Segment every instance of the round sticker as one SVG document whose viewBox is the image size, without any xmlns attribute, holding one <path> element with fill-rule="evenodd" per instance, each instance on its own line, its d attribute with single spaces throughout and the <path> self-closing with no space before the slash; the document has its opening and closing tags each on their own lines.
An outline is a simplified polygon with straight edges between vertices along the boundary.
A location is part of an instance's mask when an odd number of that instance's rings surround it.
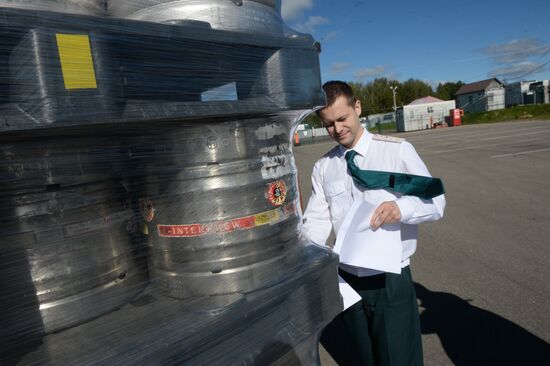
<svg viewBox="0 0 550 366">
<path fill-rule="evenodd" d="M 273 206 L 278 206 L 282 205 L 285 201 L 286 197 L 286 186 L 283 180 L 270 183 L 268 187 L 267 194 L 268 199 Z"/>
<path fill-rule="evenodd" d="M 146 222 L 151 222 L 154 218 L 155 213 L 155 209 L 153 203 L 150 199 L 140 199 L 140 207 L 142 214 L 142 215 Z"/>
</svg>

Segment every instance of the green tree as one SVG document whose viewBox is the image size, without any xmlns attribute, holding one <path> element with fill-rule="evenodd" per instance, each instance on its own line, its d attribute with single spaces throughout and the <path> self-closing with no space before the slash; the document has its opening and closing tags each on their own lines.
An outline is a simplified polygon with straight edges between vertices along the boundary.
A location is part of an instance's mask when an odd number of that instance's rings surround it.
<svg viewBox="0 0 550 366">
<path fill-rule="evenodd" d="M 411 78 L 408 80 L 401 84 L 401 88 L 398 88 L 398 95 L 403 105 L 408 104 L 416 99 L 435 94 L 434 93 L 432 87 L 427 83 L 421 80 Z"/>
<path fill-rule="evenodd" d="M 435 93 L 430 85 L 424 81 L 412 78 L 402 83 L 402 82 L 382 77 L 364 83 L 352 81 L 348 82 L 352 89 L 356 97 L 360 100 L 362 108 L 362 112 L 361 116 L 365 116 L 380 113 L 384 113 L 393 111 L 393 94 L 390 86 L 397 86 L 396 99 L 396 106 L 406 105 L 416 99 L 430 95 L 433 95 L 444 100 L 451 100 L 456 97 L 456 93 L 464 83 L 460 81 L 456 82 L 448 82 L 439 84 Z M 322 123 L 314 112 L 305 118 L 304 123 L 307 123 L 314 127 L 322 127 Z"/>
<path fill-rule="evenodd" d="M 456 92 L 465 84 L 461 81 L 457 81 L 459 82 L 451 82 L 439 83 L 436 90 L 435 96 L 443 100 L 452 100 L 456 99 Z"/>
<path fill-rule="evenodd" d="M 353 90 L 357 98 L 361 101 L 362 111 L 362 116 L 390 111 L 393 110 L 393 95 L 389 85 L 395 85 L 400 83 L 385 78 L 377 78 L 365 84 L 363 83 L 351 82 L 349 83 Z"/>
<path fill-rule="evenodd" d="M 301 122 L 307 124 L 315 128 L 323 127 L 321 120 L 319 118 L 315 112 L 313 112 L 306 116 L 306 118 Z"/>
</svg>

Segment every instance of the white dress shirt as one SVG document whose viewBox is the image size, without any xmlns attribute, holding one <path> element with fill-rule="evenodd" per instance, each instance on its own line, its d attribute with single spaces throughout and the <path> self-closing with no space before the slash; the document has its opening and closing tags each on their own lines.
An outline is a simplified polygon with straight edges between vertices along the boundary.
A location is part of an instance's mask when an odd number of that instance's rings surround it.
<svg viewBox="0 0 550 366">
<path fill-rule="evenodd" d="M 357 199 L 365 200 L 376 206 L 386 201 L 395 201 L 401 212 L 401 236 L 403 248 L 402 255 L 402 267 L 407 266 L 416 249 L 417 237 L 417 224 L 437 220 L 442 218 L 446 202 L 444 195 L 427 200 L 383 189 L 370 190 L 360 185 L 355 184 L 348 170 L 344 154 L 349 150 L 339 144 L 315 163 L 312 174 L 312 193 L 304 215 L 304 221 L 301 229 L 304 236 L 318 245 L 325 245 L 332 228 L 337 236 L 347 211 Z M 374 135 L 365 130 L 353 149 L 358 153 L 354 160 L 359 169 L 406 173 L 423 176 L 431 176 L 427 168 L 411 144 L 402 139 L 388 136 Z M 381 273 L 374 270 L 340 264 L 340 268 L 357 276 L 365 276 Z"/>
</svg>

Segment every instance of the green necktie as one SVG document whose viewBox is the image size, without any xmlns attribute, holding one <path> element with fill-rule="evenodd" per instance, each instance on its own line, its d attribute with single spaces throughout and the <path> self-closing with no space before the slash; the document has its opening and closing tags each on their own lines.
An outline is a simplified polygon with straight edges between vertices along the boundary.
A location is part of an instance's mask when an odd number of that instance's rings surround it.
<svg viewBox="0 0 550 366">
<path fill-rule="evenodd" d="M 369 189 L 388 189 L 408 195 L 415 196 L 426 199 L 430 199 L 444 193 L 444 189 L 442 181 L 438 178 L 429 177 L 407 174 L 386 172 L 382 171 L 364 170 L 359 169 L 354 162 L 354 158 L 357 154 L 355 150 L 351 150 L 346 153 L 346 159 L 349 169 L 354 181 Z"/>
</svg>

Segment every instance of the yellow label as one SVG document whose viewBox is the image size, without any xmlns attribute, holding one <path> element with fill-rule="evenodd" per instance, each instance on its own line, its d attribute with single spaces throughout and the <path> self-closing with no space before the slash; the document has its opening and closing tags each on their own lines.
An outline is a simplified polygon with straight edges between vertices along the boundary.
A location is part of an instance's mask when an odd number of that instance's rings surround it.
<svg viewBox="0 0 550 366">
<path fill-rule="evenodd" d="M 279 219 L 279 211 L 280 210 L 277 209 L 269 211 L 254 215 L 254 219 L 256 227 L 257 226 L 262 225 L 270 223 Z"/>
<path fill-rule="evenodd" d="M 56 34 L 57 43 L 60 59 L 65 88 L 68 90 L 79 89 L 93 89 L 97 88 L 95 75 L 89 39 L 88 35 L 62 34 Z"/>
</svg>

